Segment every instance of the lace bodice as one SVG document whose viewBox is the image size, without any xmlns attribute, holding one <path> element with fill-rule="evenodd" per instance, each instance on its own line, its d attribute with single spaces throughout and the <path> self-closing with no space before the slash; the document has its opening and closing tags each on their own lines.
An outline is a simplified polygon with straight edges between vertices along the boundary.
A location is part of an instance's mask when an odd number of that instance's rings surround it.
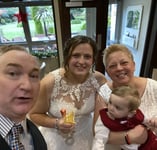
<svg viewBox="0 0 157 150">
<path fill-rule="evenodd" d="M 60 111 L 63 107 L 64 108 L 68 111 L 74 111 L 76 115 L 87 114 L 94 110 L 95 97 L 95 93 L 99 88 L 100 86 L 98 82 L 92 73 L 90 74 L 88 78 L 84 83 L 75 85 L 67 83 L 64 79 L 60 74 L 59 70 L 55 70 L 57 71 L 52 72 L 52 74 L 55 78 L 55 80 L 53 90 L 51 96 L 51 101 L 50 114 L 53 113 L 53 115 L 59 117 L 60 115 Z M 78 107 L 79 106 L 81 107 Z"/>
</svg>

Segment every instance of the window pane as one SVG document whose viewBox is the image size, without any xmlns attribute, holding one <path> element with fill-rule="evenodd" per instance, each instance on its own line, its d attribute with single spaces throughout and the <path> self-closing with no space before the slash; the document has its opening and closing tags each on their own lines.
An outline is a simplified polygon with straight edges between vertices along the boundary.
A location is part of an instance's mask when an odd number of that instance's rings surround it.
<svg viewBox="0 0 157 150">
<path fill-rule="evenodd" d="M 108 20 L 107 35 L 107 45 L 109 45 L 113 43 L 114 43 L 115 39 L 116 27 L 116 20 L 117 8 L 117 4 L 110 4 L 108 8 Z"/>
<path fill-rule="evenodd" d="M 26 0 L 24 1 L 15 2 L 13 6 L 12 3 L 8 3 L 7 8 L 5 8 L 6 6 L 1 5 L 0 8 L 0 45 L 3 45 L 7 43 L 11 44 L 15 42 L 20 45 L 24 46 L 28 48 L 29 52 L 38 57 L 41 64 L 44 62 L 46 63 L 46 67 L 43 73 L 47 73 L 59 67 L 59 63 L 58 50 L 57 51 L 55 32 L 53 14 L 51 1 L 49 0 L 45 0 L 44 4 L 39 0 L 40 1 L 34 0 Z M 30 2 L 37 1 L 34 3 Z M 30 3 L 26 2 L 29 1 Z M 21 10 L 22 12 L 18 11 Z"/>
<path fill-rule="evenodd" d="M 96 28 L 96 8 L 72 8 L 70 9 L 71 21 L 71 26 L 72 36 L 79 35 L 85 35 L 89 36 L 93 38 L 95 38 Z"/>
<path fill-rule="evenodd" d="M 29 24 L 32 40 L 33 41 L 42 41 L 55 40 L 55 34 L 54 21 L 53 17 L 52 8 L 51 6 L 30 6 L 32 7 L 27 7 L 27 10 L 31 10 L 28 12 L 30 12 L 29 16 L 32 16 L 29 19 Z"/>
<path fill-rule="evenodd" d="M 77 34 L 86 34 L 86 9 L 84 8 L 71 8 L 70 11 L 71 22 L 71 26 L 72 36 L 76 35 Z"/>
<path fill-rule="evenodd" d="M 19 9 L 18 7 L 14 7 L 10 8 L 0 8 L 0 43 L 4 43 L 17 42 L 22 42 L 26 41 L 24 33 L 23 26 L 21 20 L 20 22 L 18 21 Z"/>
</svg>

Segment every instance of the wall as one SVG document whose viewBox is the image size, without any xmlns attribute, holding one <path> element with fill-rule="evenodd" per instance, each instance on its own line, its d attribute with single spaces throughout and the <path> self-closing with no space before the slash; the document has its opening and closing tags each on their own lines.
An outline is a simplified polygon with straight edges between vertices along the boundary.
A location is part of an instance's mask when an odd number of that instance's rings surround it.
<svg viewBox="0 0 157 150">
<path fill-rule="evenodd" d="M 157 69 L 155 67 L 153 70 L 152 78 L 156 80 L 157 80 Z"/>
<path fill-rule="evenodd" d="M 58 58 L 53 57 L 49 57 L 49 58 L 44 59 L 46 58 L 40 58 L 39 61 L 41 65 L 43 61 L 44 63 L 45 61 L 46 66 L 41 70 L 41 78 L 42 78 L 47 74 L 52 71 L 60 67 L 59 66 Z"/>
<path fill-rule="evenodd" d="M 123 6 L 122 4 L 123 9 L 121 10 L 123 10 L 122 14 L 123 14 L 122 16 L 123 20 L 122 18 L 121 33 L 121 39 L 124 32 L 125 26 L 126 14 L 128 5 L 129 6 L 139 5 L 143 5 L 143 10 L 141 23 L 141 27 L 139 35 L 139 41 L 137 49 L 131 48 L 129 47 L 133 54 L 135 59 L 136 65 L 135 75 L 139 77 L 140 71 L 143 55 L 144 46 L 146 37 L 148 23 L 150 10 L 151 5 L 151 1 L 153 0 L 123 0 Z"/>
</svg>

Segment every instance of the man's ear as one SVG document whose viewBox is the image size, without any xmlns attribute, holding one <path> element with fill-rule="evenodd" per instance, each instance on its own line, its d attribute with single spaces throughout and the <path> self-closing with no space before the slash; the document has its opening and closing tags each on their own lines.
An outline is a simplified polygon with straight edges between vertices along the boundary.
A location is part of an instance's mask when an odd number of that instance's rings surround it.
<svg viewBox="0 0 157 150">
<path fill-rule="evenodd" d="M 133 117 L 136 113 L 136 110 L 133 110 L 129 112 L 128 117 L 129 118 Z"/>
</svg>

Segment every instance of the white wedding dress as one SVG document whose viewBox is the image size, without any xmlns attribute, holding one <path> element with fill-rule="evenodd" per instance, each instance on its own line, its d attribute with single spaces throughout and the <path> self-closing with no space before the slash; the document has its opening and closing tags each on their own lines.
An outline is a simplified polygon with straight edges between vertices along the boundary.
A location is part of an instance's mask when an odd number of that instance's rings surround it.
<svg viewBox="0 0 157 150">
<path fill-rule="evenodd" d="M 60 110 L 63 108 L 70 112 L 71 111 L 75 112 L 75 118 L 76 126 L 73 135 L 64 135 L 54 128 L 50 128 L 40 127 L 39 128 L 43 135 L 46 141 L 48 146 L 48 150 L 89 150 L 91 149 L 93 137 L 92 132 L 92 122 L 93 120 L 91 112 L 93 112 L 95 103 L 95 94 L 97 90 L 98 90 L 100 86 L 95 78 L 92 73 L 89 76 L 89 77 L 84 83 L 75 85 L 69 85 L 61 76 L 58 69 L 55 71 L 51 73 L 55 76 L 55 84 L 53 88 L 52 94 L 51 98 L 52 97 L 49 111 L 49 115 L 51 115 L 55 117 L 61 117 L 61 115 Z M 80 104 L 80 107 L 78 108 L 75 107 L 76 102 Z M 68 99 L 69 97 L 71 100 L 70 102 L 64 99 Z"/>
</svg>

